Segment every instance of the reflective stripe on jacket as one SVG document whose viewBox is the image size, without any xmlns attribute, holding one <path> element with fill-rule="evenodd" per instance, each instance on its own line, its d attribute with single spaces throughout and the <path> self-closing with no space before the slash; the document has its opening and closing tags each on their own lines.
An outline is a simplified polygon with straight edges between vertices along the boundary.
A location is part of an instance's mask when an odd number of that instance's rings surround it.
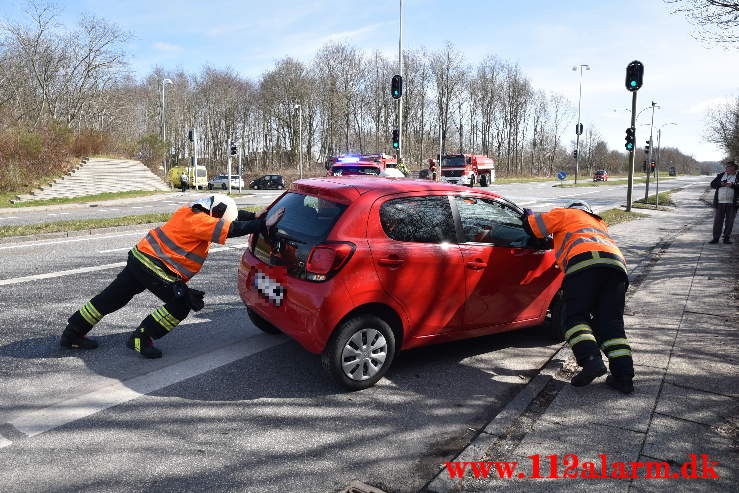
<svg viewBox="0 0 739 493">
<path fill-rule="evenodd" d="M 566 275 L 594 265 L 606 265 L 620 269 L 627 273 L 626 263 L 619 249 L 613 240 L 608 234 L 606 222 L 579 209 L 556 208 L 548 212 L 531 214 L 526 218 L 532 233 L 539 238 L 544 238 L 552 234 L 557 264 Z"/>
<path fill-rule="evenodd" d="M 225 244 L 231 222 L 226 220 L 212 217 L 204 212 L 194 212 L 188 205 L 177 210 L 165 224 L 150 231 L 136 246 L 139 251 L 159 259 L 169 268 L 180 275 L 184 280 L 188 280 L 200 270 L 207 256 L 211 242 Z"/>
</svg>

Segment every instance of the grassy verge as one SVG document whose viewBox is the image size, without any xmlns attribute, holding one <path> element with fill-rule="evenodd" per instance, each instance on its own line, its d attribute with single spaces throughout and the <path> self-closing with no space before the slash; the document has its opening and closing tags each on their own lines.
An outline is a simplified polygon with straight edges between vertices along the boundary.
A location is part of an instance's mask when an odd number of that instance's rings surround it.
<svg viewBox="0 0 739 493">
<path fill-rule="evenodd" d="M 631 211 L 632 212 L 627 212 L 623 210 L 619 209 L 610 209 L 605 211 L 598 213 L 609 225 L 613 225 L 626 222 L 633 220 L 639 219 L 645 217 L 649 217 L 645 214 Z"/>
<path fill-rule="evenodd" d="M 631 206 L 635 208 L 648 209 L 657 209 L 662 210 L 663 207 L 672 206 L 676 205 L 672 198 L 672 190 L 668 191 L 659 193 L 659 209 L 657 206 L 657 195 L 648 196 L 646 200 L 644 199 L 636 200 Z"/>
<path fill-rule="evenodd" d="M 16 208 L 54 205 L 85 202 L 110 200 L 146 196 L 167 193 L 160 191 L 125 191 L 123 192 L 109 192 L 92 195 L 66 198 L 58 198 L 43 200 L 34 200 L 12 203 L 9 201 L 15 199 L 16 193 L 4 193 L 0 194 L 0 207 Z"/>
</svg>

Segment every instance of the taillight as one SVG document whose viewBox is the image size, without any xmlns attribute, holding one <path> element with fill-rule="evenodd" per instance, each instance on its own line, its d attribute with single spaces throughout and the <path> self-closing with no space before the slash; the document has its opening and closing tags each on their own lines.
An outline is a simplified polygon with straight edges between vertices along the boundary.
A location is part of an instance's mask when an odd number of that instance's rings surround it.
<svg viewBox="0 0 739 493">
<path fill-rule="evenodd" d="M 312 281 L 321 282 L 326 280 L 334 275 L 348 262 L 355 250 L 355 244 L 348 242 L 336 242 L 334 243 L 325 243 L 319 244 L 312 248 L 308 256 L 306 267 L 306 279 Z"/>
</svg>

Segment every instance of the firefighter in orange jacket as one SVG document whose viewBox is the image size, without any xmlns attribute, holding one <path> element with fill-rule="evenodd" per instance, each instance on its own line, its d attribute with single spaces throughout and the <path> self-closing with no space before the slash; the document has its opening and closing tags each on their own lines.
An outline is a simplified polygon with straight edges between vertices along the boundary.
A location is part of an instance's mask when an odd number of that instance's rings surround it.
<svg viewBox="0 0 739 493">
<path fill-rule="evenodd" d="M 186 318 L 191 309 L 198 311 L 203 307 L 203 292 L 188 287 L 186 283 L 200 270 L 207 256 L 211 242 L 224 244 L 229 237 L 237 237 L 271 228 L 281 219 L 285 209 L 277 210 L 267 218 L 264 210 L 257 214 L 237 209 L 235 202 L 226 195 L 214 194 L 177 210 L 165 224 L 152 230 L 129 251 L 127 264 L 111 284 L 71 316 L 60 340 L 61 347 L 73 349 L 93 349 L 99 346 L 95 340 L 87 338 L 86 334 L 105 316 L 123 307 L 136 295 L 147 289 L 166 303 L 145 318 L 127 339 L 127 347 L 136 351 L 146 358 L 158 358 L 162 356 L 161 351 L 153 345 L 153 339 L 158 339 L 167 334 Z"/>
<path fill-rule="evenodd" d="M 623 315 L 628 278 L 625 260 L 621 252 L 607 232 L 607 225 L 585 202 L 575 201 L 566 208 L 557 208 L 545 213 L 526 212 L 524 225 L 536 238 L 543 238 L 552 235 L 558 265 L 565 274 L 563 283 L 564 307 L 564 336 L 571 348 L 582 370 L 570 380 L 574 386 L 584 386 L 607 372 L 598 347 L 608 356 L 610 373 L 606 380 L 608 385 L 624 393 L 633 393 L 633 363 L 631 349 L 624 331 Z"/>
</svg>

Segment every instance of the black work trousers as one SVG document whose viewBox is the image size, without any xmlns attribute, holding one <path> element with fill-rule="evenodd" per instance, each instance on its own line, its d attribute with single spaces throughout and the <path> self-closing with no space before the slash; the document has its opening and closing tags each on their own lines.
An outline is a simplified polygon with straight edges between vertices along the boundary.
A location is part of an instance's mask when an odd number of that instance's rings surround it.
<svg viewBox="0 0 739 493">
<path fill-rule="evenodd" d="M 628 279 L 624 271 L 606 266 L 592 266 L 565 277 L 563 283 L 564 305 L 564 324 L 565 336 L 579 364 L 583 366 L 586 361 L 594 357 L 601 358 L 600 349 L 608 356 L 610 372 L 616 377 L 633 378 L 633 363 L 631 349 L 625 334 L 623 316 Z"/>
<path fill-rule="evenodd" d="M 129 253 L 127 264 L 108 286 L 69 318 L 70 323 L 87 332 L 106 315 L 115 312 L 129 303 L 134 296 L 146 290 L 150 291 L 165 303 L 162 307 L 158 308 L 144 319 L 137 328 L 143 329 L 144 333 L 154 338 L 159 338 L 165 335 L 188 316 L 191 308 L 187 295 L 180 297 L 175 297 L 174 283 L 161 278 Z"/>
</svg>

